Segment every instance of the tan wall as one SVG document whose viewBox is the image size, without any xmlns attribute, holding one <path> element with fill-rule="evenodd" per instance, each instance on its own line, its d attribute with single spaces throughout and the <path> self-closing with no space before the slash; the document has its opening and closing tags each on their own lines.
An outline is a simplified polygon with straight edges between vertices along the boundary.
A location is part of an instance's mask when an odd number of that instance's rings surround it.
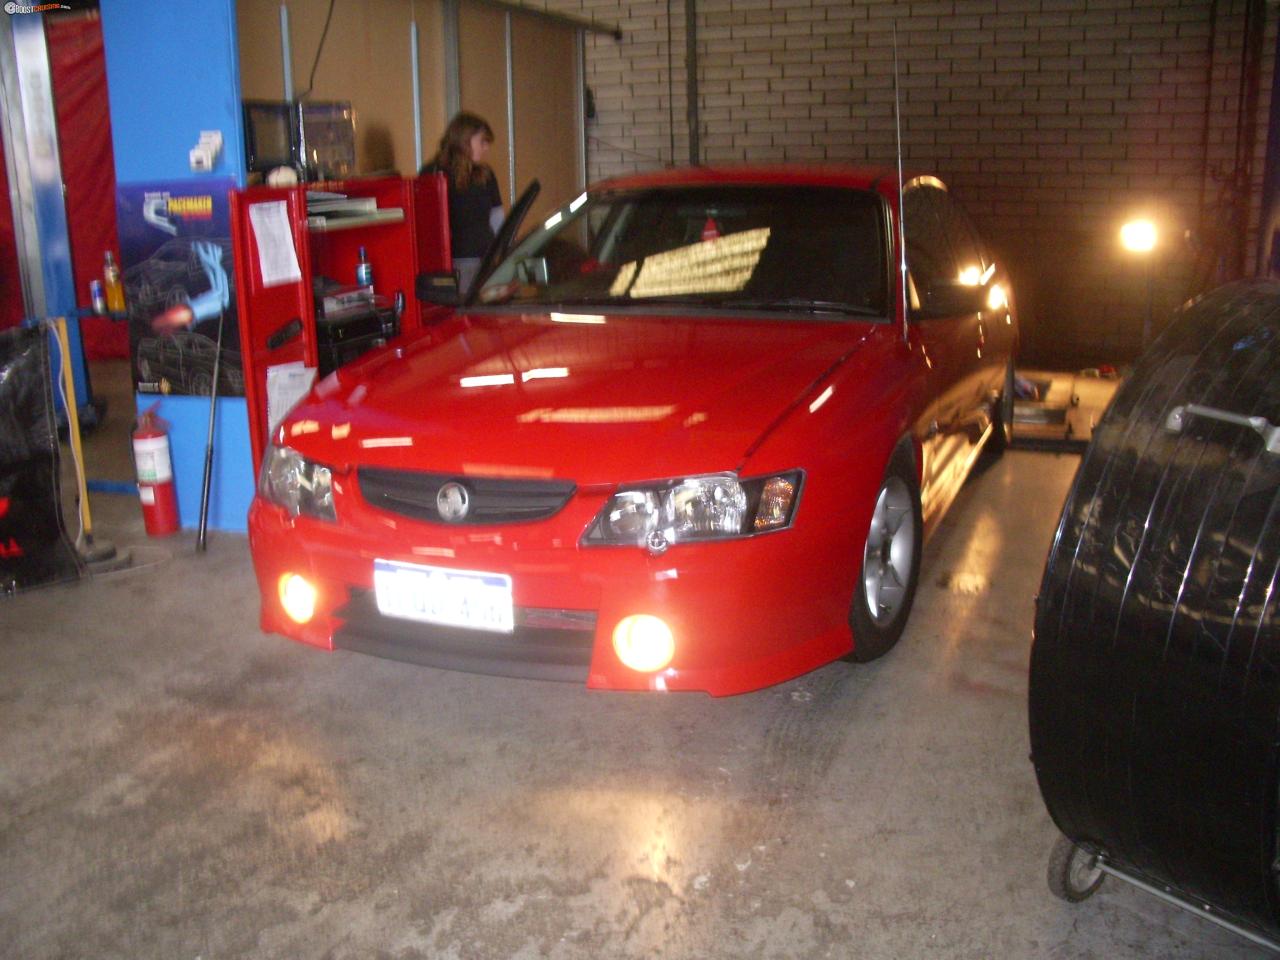
<svg viewBox="0 0 1280 960">
<path fill-rule="evenodd" d="M 364 0 L 358 3 L 336 3 L 309 99 L 351 101 L 356 115 L 357 171 L 364 174 L 393 169 L 404 175 L 415 174 L 414 159 L 412 74 L 409 32 L 415 13 L 418 25 L 423 160 L 429 159 L 446 121 L 442 4 L 436 0 Z M 283 99 L 279 0 L 237 0 L 242 96 L 247 99 Z M 328 0 L 288 0 L 294 96 L 306 91 L 329 5 Z"/>
<path fill-rule="evenodd" d="M 464 0 L 459 9 L 459 61 L 461 106 L 486 118 L 496 134 L 488 159 L 496 173 L 504 201 L 508 208 L 533 179 L 540 181 L 541 191 L 525 222 L 526 228 L 572 197 L 582 186 L 578 156 L 577 29 L 536 15 L 514 14 L 511 22 L 516 164 L 514 189 L 510 179 L 506 74 L 506 14 L 503 9 L 474 0 Z"/>
<path fill-rule="evenodd" d="M 505 206 L 509 208 L 514 198 L 510 195 L 509 161 L 510 150 L 506 96 L 505 16 L 500 9 L 480 3 L 464 2 L 459 5 L 459 88 L 461 108 L 479 115 L 489 123 L 495 136 L 487 159 L 496 174 Z"/>
<path fill-rule="evenodd" d="M 535 178 L 540 182 L 541 190 L 527 220 L 527 226 L 536 223 L 562 204 L 572 199 L 581 186 L 578 153 L 576 70 L 577 50 L 576 30 L 544 19 L 517 14 L 513 19 L 513 66 L 516 124 L 517 189 L 522 190 Z"/>
</svg>

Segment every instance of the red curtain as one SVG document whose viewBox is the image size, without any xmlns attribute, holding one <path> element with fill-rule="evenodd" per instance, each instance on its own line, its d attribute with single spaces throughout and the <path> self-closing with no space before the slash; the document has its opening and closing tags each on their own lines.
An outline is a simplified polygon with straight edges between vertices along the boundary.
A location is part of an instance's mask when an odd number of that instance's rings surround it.
<svg viewBox="0 0 1280 960">
<path fill-rule="evenodd" d="M 78 306 L 91 308 L 89 281 L 102 278 L 104 254 L 109 249 L 120 263 L 116 224 L 114 161 L 112 145 L 103 42 L 99 14 L 96 10 L 72 14 L 46 15 L 46 31 L 56 109 L 63 179 L 66 187 L 66 206 Z M 87 359 L 128 358 L 127 323 L 89 316 L 80 322 L 84 348 Z"/>
</svg>

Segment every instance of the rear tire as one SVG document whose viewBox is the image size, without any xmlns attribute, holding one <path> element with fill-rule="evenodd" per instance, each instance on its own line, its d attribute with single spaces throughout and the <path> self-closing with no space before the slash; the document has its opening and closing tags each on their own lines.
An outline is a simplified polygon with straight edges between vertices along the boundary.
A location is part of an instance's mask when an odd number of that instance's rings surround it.
<svg viewBox="0 0 1280 960">
<path fill-rule="evenodd" d="M 886 654 L 898 641 L 908 618 L 918 580 L 923 532 L 918 480 L 909 448 L 899 448 L 890 461 L 880 487 L 867 534 L 852 601 L 849 621 L 853 633 L 854 649 L 844 658 L 855 662 L 868 662 Z"/>
</svg>

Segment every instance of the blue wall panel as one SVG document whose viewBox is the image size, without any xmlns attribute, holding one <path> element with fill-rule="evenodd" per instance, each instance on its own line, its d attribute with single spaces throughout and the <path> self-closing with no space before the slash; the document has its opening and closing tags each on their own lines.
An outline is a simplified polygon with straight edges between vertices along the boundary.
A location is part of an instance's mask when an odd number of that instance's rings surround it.
<svg viewBox="0 0 1280 960">
<path fill-rule="evenodd" d="M 221 130 L 225 146 L 210 176 L 231 176 L 243 187 L 245 178 L 235 7 L 233 0 L 100 0 L 117 181 L 122 183 L 194 177 L 189 164 L 189 150 L 196 145 L 202 130 Z"/>
</svg>

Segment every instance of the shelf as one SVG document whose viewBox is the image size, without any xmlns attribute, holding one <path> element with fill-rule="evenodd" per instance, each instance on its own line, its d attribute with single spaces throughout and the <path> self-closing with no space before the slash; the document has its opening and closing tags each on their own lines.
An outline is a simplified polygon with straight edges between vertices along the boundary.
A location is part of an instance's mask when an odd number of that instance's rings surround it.
<svg viewBox="0 0 1280 960">
<path fill-rule="evenodd" d="M 309 216 L 307 222 L 309 231 L 316 233 L 333 232 L 361 227 L 403 222 L 405 218 L 404 210 L 400 208 L 386 208 L 359 215 L 334 217 L 325 217 L 321 215 Z"/>
</svg>

